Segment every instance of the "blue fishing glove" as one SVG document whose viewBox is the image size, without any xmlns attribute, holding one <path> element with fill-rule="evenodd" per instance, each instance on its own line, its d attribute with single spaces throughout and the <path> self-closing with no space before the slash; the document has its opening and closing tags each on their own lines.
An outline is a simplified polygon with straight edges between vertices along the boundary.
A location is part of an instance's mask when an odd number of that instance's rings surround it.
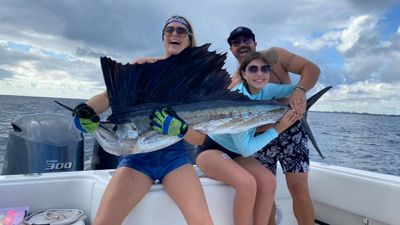
<svg viewBox="0 0 400 225">
<path fill-rule="evenodd" d="M 74 117 L 74 123 L 76 127 L 84 133 L 93 133 L 98 127 L 100 123 L 100 119 L 98 115 L 95 113 L 94 109 L 85 103 L 80 103 L 75 107 L 73 115 Z"/>
<path fill-rule="evenodd" d="M 181 138 L 187 133 L 188 129 L 188 125 L 184 120 L 179 117 L 173 109 L 169 108 L 164 108 L 161 110 L 156 110 L 149 116 L 150 120 L 151 120 L 150 125 L 154 130 L 165 135 L 172 136 L 177 136 Z"/>
</svg>

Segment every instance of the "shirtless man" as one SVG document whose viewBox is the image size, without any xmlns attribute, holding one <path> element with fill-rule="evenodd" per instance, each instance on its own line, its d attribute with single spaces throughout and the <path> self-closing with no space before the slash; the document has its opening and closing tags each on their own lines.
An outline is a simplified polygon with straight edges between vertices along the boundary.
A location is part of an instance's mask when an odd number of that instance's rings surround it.
<svg viewBox="0 0 400 225">
<path fill-rule="evenodd" d="M 293 199 L 293 207 L 294 213 L 299 225 L 309 225 L 314 224 L 314 211 L 308 187 L 309 157 L 308 140 L 303 126 L 301 122 L 296 122 L 294 125 L 282 133 L 272 142 L 254 155 L 263 165 L 276 174 L 277 161 L 279 160 L 286 177 L 287 185 Z M 299 118 L 304 114 L 306 105 L 306 92 L 312 88 L 319 78 L 320 70 L 314 63 L 302 57 L 288 51 L 282 48 L 274 47 L 262 51 L 267 57 L 272 70 L 271 73 L 270 82 L 282 84 L 290 84 L 291 80 L 289 76 L 289 72 L 299 75 L 300 79 L 295 89 L 290 97 L 283 101 L 289 104 L 294 111 L 298 114 Z M 239 63 L 251 53 L 256 51 L 256 43 L 254 34 L 248 27 L 236 27 L 230 34 L 227 40 L 231 51 Z M 230 88 L 241 82 L 241 76 L 238 74 L 234 74 Z M 273 210 L 269 225 L 275 225 L 275 210 Z"/>
</svg>

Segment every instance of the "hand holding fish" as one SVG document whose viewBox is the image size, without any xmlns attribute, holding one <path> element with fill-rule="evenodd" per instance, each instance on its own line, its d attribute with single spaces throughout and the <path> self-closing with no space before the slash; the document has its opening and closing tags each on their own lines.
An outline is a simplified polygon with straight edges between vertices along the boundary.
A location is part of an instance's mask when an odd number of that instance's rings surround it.
<svg viewBox="0 0 400 225">
<path fill-rule="evenodd" d="M 95 113 L 94 109 L 85 103 L 80 103 L 75 107 L 73 115 L 74 116 L 74 121 L 75 127 L 82 131 L 84 133 L 93 133 L 98 127 L 100 123 L 100 119 L 98 115 Z"/>
<path fill-rule="evenodd" d="M 148 57 L 141 57 L 143 58 L 139 58 L 131 62 L 131 64 L 139 64 L 150 63 L 154 63 L 161 59 L 162 58 L 158 58 L 152 57 L 154 58 Z"/>
<path fill-rule="evenodd" d="M 290 97 L 290 106 L 297 114 L 299 119 L 302 117 L 305 112 L 306 104 L 306 91 L 303 87 L 299 86 L 297 86 L 293 91 L 292 95 Z"/>
<path fill-rule="evenodd" d="M 180 118 L 172 108 L 164 108 L 161 110 L 157 110 L 152 113 L 149 117 L 151 121 L 150 126 L 156 131 L 165 135 L 172 136 L 177 136 L 181 138 L 186 134 L 188 129 L 188 125 L 184 120 Z"/>
<path fill-rule="evenodd" d="M 274 127 L 278 133 L 280 133 L 284 131 L 292 125 L 298 120 L 298 116 L 295 111 L 296 110 L 289 110 L 289 111 L 285 113 L 283 117 L 278 121 Z"/>
<path fill-rule="evenodd" d="M 236 86 L 238 84 L 242 82 L 243 82 L 243 80 L 239 72 L 237 71 L 232 75 L 231 80 L 231 82 L 229 86 L 228 87 L 229 90 Z"/>
</svg>

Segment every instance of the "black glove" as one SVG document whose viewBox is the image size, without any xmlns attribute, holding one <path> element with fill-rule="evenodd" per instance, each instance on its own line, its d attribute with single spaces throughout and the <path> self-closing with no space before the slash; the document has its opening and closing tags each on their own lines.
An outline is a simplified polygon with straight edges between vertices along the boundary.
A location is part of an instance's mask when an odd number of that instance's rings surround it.
<svg viewBox="0 0 400 225">
<path fill-rule="evenodd" d="M 187 133 L 188 129 L 188 125 L 184 120 L 180 118 L 172 108 L 164 108 L 161 110 L 156 110 L 149 116 L 150 120 L 151 120 L 150 125 L 154 130 L 165 135 L 173 136 L 177 136 L 181 138 Z"/>
<path fill-rule="evenodd" d="M 85 133 L 93 133 L 98 127 L 100 123 L 100 119 L 99 117 L 94 110 L 94 109 L 85 103 L 80 103 L 75 107 L 73 115 L 75 117 L 74 120 L 75 127 Z"/>
</svg>

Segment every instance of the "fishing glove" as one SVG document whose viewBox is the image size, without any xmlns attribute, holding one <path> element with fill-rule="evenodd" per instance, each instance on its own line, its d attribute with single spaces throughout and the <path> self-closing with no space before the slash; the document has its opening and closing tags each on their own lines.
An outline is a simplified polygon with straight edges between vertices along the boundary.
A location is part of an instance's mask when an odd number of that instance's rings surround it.
<svg viewBox="0 0 400 225">
<path fill-rule="evenodd" d="M 184 120 L 179 117 L 173 109 L 169 108 L 163 108 L 162 110 L 158 110 L 154 111 L 153 112 L 149 117 L 151 121 L 150 126 L 156 131 L 165 135 L 172 136 L 177 136 L 181 138 L 186 134 L 188 129 L 188 125 Z"/>
<path fill-rule="evenodd" d="M 100 123 L 100 119 L 98 115 L 95 113 L 94 109 L 85 103 L 80 103 L 75 107 L 73 115 L 74 117 L 74 123 L 76 127 L 84 133 L 93 133 L 98 127 Z"/>
</svg>

